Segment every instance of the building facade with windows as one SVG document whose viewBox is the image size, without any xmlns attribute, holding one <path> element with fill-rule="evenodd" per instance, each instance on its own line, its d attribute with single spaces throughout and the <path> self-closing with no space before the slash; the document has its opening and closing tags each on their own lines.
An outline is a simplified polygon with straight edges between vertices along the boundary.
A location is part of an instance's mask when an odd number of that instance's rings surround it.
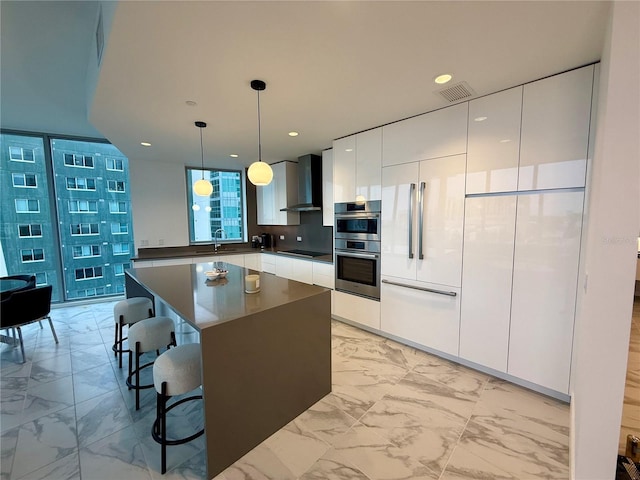
<svg viewBox="0 0 640 480">
<path fill-rule="evenodd" d="M 54 286 L 54 300 L 60 301 L 124 293 L 124 270 L 130 267 L 130 258 L 133 253 L 132 213 L 128 187 L 128 160 L 112 144 L 89 141 L 7 134 L 2 134 L 0 164 L 0 197 L 3 204 L 0 235 L 2 246 L 1 274 L 35 274 L 39 285 L 50 284 Z"/>
</svg>

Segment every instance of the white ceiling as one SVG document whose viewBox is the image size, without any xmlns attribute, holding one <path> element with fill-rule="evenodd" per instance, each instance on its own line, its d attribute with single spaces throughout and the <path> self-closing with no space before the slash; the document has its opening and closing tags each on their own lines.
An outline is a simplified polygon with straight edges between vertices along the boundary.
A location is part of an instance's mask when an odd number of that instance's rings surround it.
<svg viewBox="0 0 640 480">
<path fill-rule="evenodd" d="M 465 80 L 480 96 L 599 60 L 609 13 L 609 2 L 498 2 L 468 1 L 358 2 L 122 1 L 118 4 L 90 111 L 90 125 L 81 125 L 87 118 L 83 82 L 91 49 L 97 4 L 91 2 L 2 2 L 2 127 L 61 132 L 60 126 L 74 128 L 67 133 L 101 135 L 113 142 L 128 158 L 200 164 L 199 132 L 192 122 L 200 119 L 210 125 L 203 132 L 206 165 L 248 165 L 257 158 L 257 96 L 248 84 L 253 79 L 263 79 L 268 87 L 261 95 L 263 160 L 273 162 L 329 148 L 333 139 L 448 105 L 435 91 L 434 76 L 446 72 L 454 74 L 452 84 Z M 286 133 L 297 130 L 301 135 L 292 139 Z M 153 143 L 151 148 L 140 147 L 141 140 Z M 185 105 L 188 100 L 197 102 L 196 106 Z"/>
</svg>

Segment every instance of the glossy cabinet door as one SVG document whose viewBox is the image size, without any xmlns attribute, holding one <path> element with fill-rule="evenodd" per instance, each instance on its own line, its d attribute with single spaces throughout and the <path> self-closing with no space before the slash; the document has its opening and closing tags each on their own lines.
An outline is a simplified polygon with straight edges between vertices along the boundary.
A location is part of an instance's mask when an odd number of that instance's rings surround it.
<svg viewBox="0 0 640 480">
<path fill-rule="evenodd" d="M 370 201 L 373 200 L 381 200 L 382 136 L 382 126 L 375 129 L 360 133 L 356 135 L 356 183 L 355 187 L 356 195 L 355 199 Z"/>
<path fill-rule="evenodd" d="M 590 65 L 525 85 L 523 95 L 522 124 L 518 190 L 531 190 L 578 187 L 585 186 L 588 141 L 589 137 L 591 105 L 594 66 Z"/>
<path fill-rule="evenodd" d="M 333 226 L 334 224 L 333 172 L 333 149 L 329 149 L 322 152 L 322 181 L 323 203 L 323 209 L 322 213 L 323 219 L 323 226 Z"/>
<path fill-rule="evenodd" d="M 333 171 L 333 189 L 334 203 L 355 201 L 356 194 L 355 190 L 356 182 L 355 178 L 356 172 L 356 135 L 351 136 L 333 141 L 333 162 L 334 166 Z"/>
<path fill-rule="evenodd" d="M 523 86 L 514 88 L 480 98 L 469 102 L 466 194 L 517 191 L 522 101 Z"/>
<path fill-rule="evenodd" d="M 281 209 L 293 204 L 297 204 L 297 163 L 285 161 L 271 165 L 273 172 L 273 178 L 269 185 L 256 187 L 257 213 L 257 225 L 299 225 L 299 212 L 282 212 Z"/>
<path fill-rule="evenodd" d="M 291 279 L 300 282 L 309 284 L 313 284 L 313 262 L 310 260 L 292 259 L 292 274 Z"/>
<path fill-rule="evenodd" d="M 518 196 L 515 244 L 511 320 L 508 365 L 509 374 L 562 393 L 568 393 L 574 324 L 584 194 L 581 190 L 524 195 Z"/>
<path fill-rule="evenodd" d="M 417 207 L 416 202 L 420 163 L 415 162 L 383 168 L 381 215 L 381 273 L 385 275 L 416 280 L 417 244 Z"/>
<path fill-rule="evenodd" d="M 271 183 L 265 186 L 256 186 L 257 221 L 257 225 L 273 225 L 276 223 L 275 198 L 275 191 L 277 180 L 274 175 Z"/>
<path fill-rule="evenodd" d="M 385 280 L 396 281 L 384 277 L 381 286 L 381 330 L 390 334 L 451 355 L 458 355 L 459 322 L 460 314 L 460 289 L 452 287 L 443 290 L 440 285 L 411 281 L 403 282 L 403 286 L 385 283 Z M 424 289 L 433 289 L 433 293 Z"/>
<path fill-rule="evenodd" d="M 275 273 L 277 276 L 289 279 L 293 279 L 293 258 L 282 255 L 275 255 Z"/>
<path fill-rule="evenodd" d="M 262 265 L 261 260 L 263 255 L 259 253 L 255 253 L 253 254 L 244 254 L 244 266 L 253 270 L 262 271 Z"/>
<path fill-rule="evenodd" d="M 380 302 L 373 300 L 341 292 L 337 291 L 332 291 L 332 314 L 350 321 L 375 329 L 380 330 Z"/>
<path fill-rule="evenodd" d="M 463 103 L 420 115 L 388 125 L 382 126 L 383 132 L 382 166 L 388 166 L 465 153 L 467 141 L 468 102 Z"/>
<path fill-rule="evenodd" d="M 466 199 L 465 213 L 460 332 L 460 357 L 484 366 L 503 372 L 507 371 L 512 284 L 517 195 L 502 196 L 473 197 Z"/>
<path fill-rule="evenodd" d="M 465 172 L 466 154 L 421 161 L 417 189 L 418 220 L 417 229 L 417 280 L 459 287 L 461 283 L 465 186 Z"/>
<path fill-rule="evenodd" d="M 335 282 L 335 272 L 333 264 L 327 263 L 317 262 L 315 260 L 312 264 L 313 271 L 312 269 L 313 280 L 312 283 L 327 288 L 333 289 Z"/>
</svg>

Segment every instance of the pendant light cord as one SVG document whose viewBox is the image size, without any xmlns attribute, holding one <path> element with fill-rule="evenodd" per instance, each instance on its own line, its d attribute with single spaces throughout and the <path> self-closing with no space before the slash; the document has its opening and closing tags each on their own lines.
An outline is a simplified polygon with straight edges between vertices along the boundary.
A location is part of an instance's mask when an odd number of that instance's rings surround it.
<svg viewBox="0 0 640 480">
<path fill-rule="evenodd" d="M 261 124 L 260 103 L 260 90 L 257 90 L 258 100 L 258 124 L 259 144 L 259 161 L 261 162 Z"/>
<path fill-rule="evenodd" d="M 202 127 L 199 127 L 200 131 L 200 135 L 201 151 L 201 171 L 202 177 L 201 177 L 204 181 L 204 172 L 203 153 L 203 142 L 202 131 Z"/>
</svg>

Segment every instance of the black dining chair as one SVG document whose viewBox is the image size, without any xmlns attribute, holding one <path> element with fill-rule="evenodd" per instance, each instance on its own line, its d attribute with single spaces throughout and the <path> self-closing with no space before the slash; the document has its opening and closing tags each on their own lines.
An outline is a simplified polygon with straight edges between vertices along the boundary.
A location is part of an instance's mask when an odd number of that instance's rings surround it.
<svg viewBox="0 0 640 480">
<path fill-rule="evenodd" d="M 26 361 L 21 327 L 47 318 L 56 344 L 59 342 L 50 315 L 52 291 L 52 285 L 46 285 L 25 290 L 15 291 L 8 298 L 1 300 L 0 315 L 0 329 L 16 329 L 18 333 L 20 347 L 22 355 L 23 363 Z M 6 343 L 16 344 L 15 337 L 11 341 L 11 337 L 1 335 L 0 340 Z"/>
<path fill-rule="evenodd" d="M 13 292 L 29 289 L 36 288 L 36 275 L 20 274 L 18 275 L 13 275 L 2 277 L 2 280 L 21 280 L 27 283 L 17 289 L 4 292 L 0 292 L 0 299 L 3 300 L 9 297 Z"/>
</svg>

